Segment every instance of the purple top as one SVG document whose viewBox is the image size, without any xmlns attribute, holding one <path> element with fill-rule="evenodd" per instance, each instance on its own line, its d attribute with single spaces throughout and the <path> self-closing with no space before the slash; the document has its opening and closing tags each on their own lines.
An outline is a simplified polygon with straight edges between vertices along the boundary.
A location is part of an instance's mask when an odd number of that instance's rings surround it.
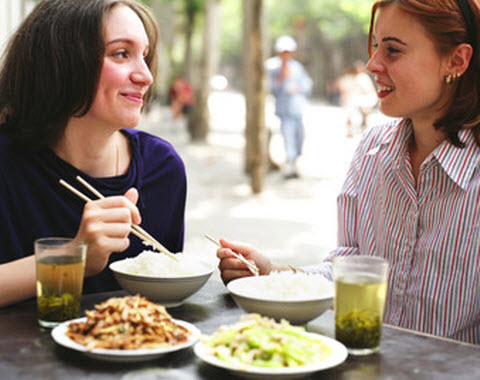
<svg viewBox="0 0 480 380">
<path fill-rule="evenodd" d="M 10 136 L 0 133 L 0 263 L 5 263 L 31 255 L 34 250 L 33 243 L 35 239 L 52 236 L 74 237 L 78 230 L 85 202 L 60 184 L 58 180 L 63 179 L 93 199 L 97 198 L 75 179 L 78 174 L 105 196 L 123 194 L 131 187 L 137 188 L 139 193 L 138 207 L 142 218 L 141 226 L 173 253 L 183 251 L 184 235 L 184 214 L 186 195 L 186 176 L 183 161 L 169 143 L 157 137 L 141 131 L 128 129 L 123 131 L 130 141 L 132 156 L 128 171 L 125 175 L 103 178 L 93 178 L 82 172 L 60 158 L 49 149 L 36 153 L 21 154 L 13 151 Z M 88 293 L 120 289 L 108 266 L 100 273 L 85 279 L 83 292 Z M 130 234 L 130 246 L 123 252 L 110 255 L 110 262 L 137 255 L 147 248 L 135 235 Z"/>
</svg>

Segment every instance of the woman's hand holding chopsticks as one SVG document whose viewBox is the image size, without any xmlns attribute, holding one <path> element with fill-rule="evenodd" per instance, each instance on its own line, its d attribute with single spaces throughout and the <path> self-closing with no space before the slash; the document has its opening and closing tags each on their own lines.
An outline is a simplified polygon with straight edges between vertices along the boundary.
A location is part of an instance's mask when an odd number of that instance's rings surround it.
<svg viewBox="0 0 480 380">
<path fill-rule="evenodd" d="M 140 221 L 140 215 L 135 205 L 138 199 L 138 194 L 137 190 L 132 188 L 133 189 L 128 190 L 124 196 L 128 200 L 132 201 L 134 214 L 132 216 L 130 232 L 140 238 L 145 244 L 150 246 L 154 249 L 166 255 L 177 262 L 179 260 L 173 254 L 150 234 L 138 225 Z M 92 199 L 62 179 L 58 182 L 77 196 L 84 200 L 86 203 L 92 202 Z M 101 193 L 85 180 L 79 176 L 75 178 L 88 189 L 97 197 L 101 200 L 106 199 Z M 138 217 L 134 215 L 138 213 Z"/>
<path fill-rule="evenodd" d="M 138 198 L 138 193 L 136 189 L 131 188 L 122 196 L 112 196 L 88 202 L 85 205 L 76 239 L 87 243 L 88 247 L 85 276 L 97 274 L 107 266 L 109 256 L 114 252 L 121 252 L 128 248 L 130 242 L 128 237 L 131 231 L 132 224 L 139 224 L 141 220 L 140 213 L 136 206 Z"/>
<path fill-rule="evenodd" d="M 244 263 L 237 258 L 235 256 L 232 251 L 244 257 L 248 261 L 255 264 L 259 270 L 261 275 L 268 274 L 274 269 L 272 262 L 265 256 L 256 251 L 255 249 L 249 246 L 230 242 L 224 239 L 220 239 L 219 241 L 222 247 L 217 250 L 217 256 L 220 260 L 219 267 L 222 279 L 225 284 L 234 279 L 252 275 L 252 273 Z"/>
</svg>

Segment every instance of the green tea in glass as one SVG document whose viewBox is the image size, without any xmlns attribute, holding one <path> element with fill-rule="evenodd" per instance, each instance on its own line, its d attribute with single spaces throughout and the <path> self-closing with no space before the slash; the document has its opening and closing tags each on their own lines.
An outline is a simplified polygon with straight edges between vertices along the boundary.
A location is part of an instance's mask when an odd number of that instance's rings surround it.
<svg viewBox="0 0 480 380">
<path fill-rule="evenodd" d="M 68 238 L 43 238 L 35 241 L 36 275 L 38 321 L 41 326 L 51 328 L 62 322 L 79 317 L 81 300 L 86 258 L 86 244 L 76 242 Z"/>
<path fill-rule="evenodd" d="M 334 310 L 335 314 L 335 338 L 346 346 L 351 355 L 367 355 L 378 351 L 380 347 L 382 324 L 387 288 L 387 281 L 388 263 L 382 258 L 367 256 L 345 256 L 335 258 L 333 262 L 333 275 L 335 286 Z"/>
</svg>

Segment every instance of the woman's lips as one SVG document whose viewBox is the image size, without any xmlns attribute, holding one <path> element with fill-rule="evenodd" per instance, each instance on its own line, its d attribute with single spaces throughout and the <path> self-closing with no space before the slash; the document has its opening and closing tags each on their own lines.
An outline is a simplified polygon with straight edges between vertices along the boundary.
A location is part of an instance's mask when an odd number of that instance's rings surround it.
<svg viewBox="0 0 480 380">
<path fill-rule="evenodd" d="M 139 93 L 123 93 L 122 95 L 129 100 L 134 102 L 138 104 L 143 104 L 143 94 Z"/>
<path fill-rule="evenodd" d="M 379 98 L 383 98 L 389 95 L 395 88 L 392 86 L 378 85 L 377 95 Z"/>
</svg>

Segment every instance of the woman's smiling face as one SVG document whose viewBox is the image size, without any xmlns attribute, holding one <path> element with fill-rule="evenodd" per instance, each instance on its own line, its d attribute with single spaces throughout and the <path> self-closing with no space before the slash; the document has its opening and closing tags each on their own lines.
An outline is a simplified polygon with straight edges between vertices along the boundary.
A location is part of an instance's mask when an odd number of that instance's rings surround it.
<svg viewBox="0 0 480 380">
<path fill-rule="evenodd" d="M 366 68 L 375 76 L 380 104 L 380 109 L 384 114 L 394 117 L 404 117 L 423 122 L 432 122 L 442 114 L 442 108 L 445 104 L 444 80 L 446 69 L 447 57 L 442 57 L 436 49 L 434 43 L 418 20 L 400 9 L 398 5 L 392 4 L 379 9 L 375 25 L 373 36 L 374 49 Z"/>
<path fill-rule="evenodd" d="M 151 73 L 145 61 L 149 46 L 148 38 L 144 27 L 140 19 L 132 9 L 123 5 L 116 5 L 105 18 L 104 30 L 105 54 L 97 91 L 94 102 L 87 115 L 90 120 L 109 125 L 116 129 L 134 127 L 138 124 L 145 94 L 153 80 Z"/>
</svg>

